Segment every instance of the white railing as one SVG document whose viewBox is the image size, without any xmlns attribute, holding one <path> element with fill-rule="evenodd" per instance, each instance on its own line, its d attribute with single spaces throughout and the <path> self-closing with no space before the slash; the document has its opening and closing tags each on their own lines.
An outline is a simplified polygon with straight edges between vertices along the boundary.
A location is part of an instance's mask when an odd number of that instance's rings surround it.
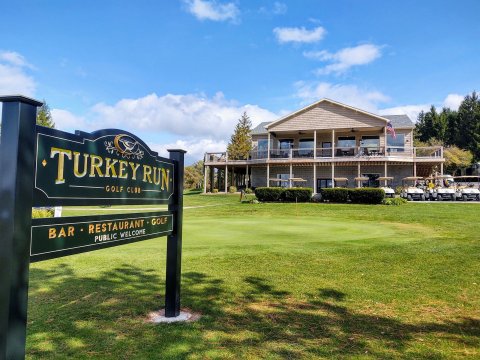
<svg viewBox="0 0 480 360">
<path fill-rule="evenodd" d="M 249 152 L 248 158 L 232 159 L 228 159 L 228 152 L 212 153 L 206 153 L 204 159 L 205 163 L 214 163 L 265 160 L 277 161 L 297 159 L 315 159 L 319 160 L 337 158 L 351 158 L 355 159 L 368 158 L 398 158 L 439 159 L 443 158 L 443 147 L 439 146 L 433 147 L 418 147 L 414 148 L 410 147 L 380 146 L 363 146 L 361 147 L 310 148 L 272 149 L 268 152 L 267 150 L 253 150 Z"/>
</svg>

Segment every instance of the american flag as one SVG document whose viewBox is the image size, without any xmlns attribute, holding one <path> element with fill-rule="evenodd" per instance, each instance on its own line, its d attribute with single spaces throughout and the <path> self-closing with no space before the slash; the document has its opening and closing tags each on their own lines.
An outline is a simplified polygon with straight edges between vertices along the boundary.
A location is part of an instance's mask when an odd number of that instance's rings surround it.
<svg viewBox="0 0 480 360">
<path fill-rule="evenodd" d="M 388 122 L 386 126 L 386 131 L 394 138 L 396 138 L 396 134 L 394 129 L 391 123 L 392 122 Z"/>
</svg>

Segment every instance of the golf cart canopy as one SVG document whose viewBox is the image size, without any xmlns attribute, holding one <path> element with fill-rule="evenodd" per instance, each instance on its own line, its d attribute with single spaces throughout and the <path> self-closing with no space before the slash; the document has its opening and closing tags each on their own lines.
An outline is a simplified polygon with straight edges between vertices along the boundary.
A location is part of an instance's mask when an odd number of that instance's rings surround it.
<svg viewBox="0 0 480 360">
<path fill-rule="evenodd" d="M 403 181 L 414 180 L 421 180 L 424 178 L 420 177 L 406 177 L 402 179 Z"/>
<path fill-rule="evenodd" d="M 333 179 L 335 180 L 333 181 L 348 181 L 348 178 L 342 177 L 338 177 Z"/>
<path fill-rule="evenodd" d="M 377 180 L 381 181 L 388 180 L 392 180 L 395 178 L 393 177 L 378 177 Z"/>
<path fill-rule="evenodd" d="M 370 179 L 367 177 L 355 177 L 354 180 L 357 181 L 367 181 Z"/>
</svg>

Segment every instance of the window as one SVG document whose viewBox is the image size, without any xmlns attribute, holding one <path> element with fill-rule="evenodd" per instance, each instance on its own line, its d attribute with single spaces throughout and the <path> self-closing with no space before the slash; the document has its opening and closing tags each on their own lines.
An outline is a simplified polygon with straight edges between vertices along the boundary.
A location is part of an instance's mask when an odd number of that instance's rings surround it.
<svg viewBox="0 0 480 360">
<path fill-rule="evenodd" d="M 293 139 L 281 139 L 283 140 L 279 140 L 279 147 L 278 156 L 282 158 L 288 158 L 290 155 L 290 149 L 292 148 L 293 144 Z"/>
<path fill-rule="evenodd" d="M 258 140 L 257 153 L 257 158 L 259 159 L 263 159 L 269 157 L 267 156 L 268 152 L 268 139 L 260 139 Z M 272 148 L 272 146 L 269 147 Z"/>
<path fill-rule="evenodd" d="M 362 177 L 366 177 L 370 179 L 368 181 L 364 181 L 362 184 L 363 187 L 379 187 L 379 182 L 378 177 L 381 175 L 377 174 L 362 174 Z"/>
<path fill-rule="evenodd" d="M 404 152 L 405 140 L 405 134 L 400 134 L 396 133 L 396 138 L 393 138 L 389 133 L 387 136 L 387 146 L 390 146 L 387 148 L 387 152 Z"/>
<path fill-rule="evenodd" d="M 346 136 L 344 137 L 338 137 L 338 146 L 336 147 L 343 148 L 352 148 L 356 146 L 356 140 L 355 136 Z"/>
<path fill-rule="evenodd" d="M 278 186 L 286 188 L 289 187 L 290 179 L 289 181 L 290 175 L 291 174 L 277 174 L 277 179 L 282 180 L 281 182 L 280 180 Z M 292 176 L 293 178 L 293 175 Z"/>
<path fill-rule="evenodd" d="M 318 189 L 327 188 L 331 188 L 332 186 L 332 179 L 317 179 L 317 191 Z"/>
<path fill-rule="evenodd" d="M 362 139 L 361 144 L 363 147 L 378 148 L 380 145 L 380 141 L 379 136 L 362 136 Z"/>
<path fill-rule="evenodd" d="M 332 156 L 332 152 L 331 147 L 332 149 L 332 143 L 330 142 L 322 142 L 322 144 L 321 155 L 319 156 L 326 157 L 330 157 Z"/>
<path fill-rule="evenodd" d="M 314 146 L 314 142 L 313 139 L 300 139 L 299 142 L 299 146 L 298 155 L 301 157 L 313 157 Z"/>
</svg>

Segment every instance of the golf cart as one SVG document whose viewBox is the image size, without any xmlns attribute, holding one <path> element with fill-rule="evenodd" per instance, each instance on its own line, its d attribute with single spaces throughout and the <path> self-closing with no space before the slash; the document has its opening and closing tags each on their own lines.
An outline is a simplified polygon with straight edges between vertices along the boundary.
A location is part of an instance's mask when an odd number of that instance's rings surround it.
<svg viewBox="0 0 480 360">
<path fill-rule="evenodd" d="M 430 193 L 430 200 L 442 201 L 445 200 L 452 200 L 452 201 L 456 199 L 456 194 L 454 178 L 450 175 L 441 175 L 434 178 L 435 182 L 435 186 Z"/>
<path fill-rule="evenodd" d="M 392 187 L 393 177 L 379 177 L 378 180 L 379 182 L 384 181 L 384 186 L 380 186 L 379 188 L 385 191 L 385 197 L 395 198 L 395 192 L 393 188 Z"/>
<path fill-rule="evenodd" d="M 342 177 L 337 177 L 339 178 L 334 178 L 334 187 L 337 188 L 347 188 L 348 186 L 348 178 Z"/>
<path fill-rule="evenodd" d="M 480 176 L 459 176 L 454 178 L 457 186 L 456 191 L 456 199 L 465 201 L 472 200 L 480 201 L 480 191 L 479 187 L 480 181 Z M 474 183 L 478 183 L 476 188 Z"/>
<path fill-rule="evenodd" d="M 417 200 L 426 201 L 425 191 L 424 193 L 422 182 L 423 178 L 421 177 L 407 177 L 402 180 L 402 190 L 400 196 L 408 200 L 408 201 Z"/>
<path fill-rule="evenodd" d="M 355 177 L 354 179 L 356 183 L 357 187 L 357 188 L 361 188 L 365 187 L 364 184 L 365 181 L 369 181 L 369 178 L 367 177 Z"/>
</svg>

